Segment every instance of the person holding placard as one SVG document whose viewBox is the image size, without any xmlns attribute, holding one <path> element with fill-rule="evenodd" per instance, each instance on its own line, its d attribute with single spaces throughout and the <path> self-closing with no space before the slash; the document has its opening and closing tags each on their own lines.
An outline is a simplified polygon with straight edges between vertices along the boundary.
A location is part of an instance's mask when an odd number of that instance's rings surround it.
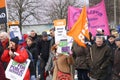
<svg viewBox="0 0 120 80">
<path fill-rule="evenodd" d="M 18 37 L 14 37 L 16 38 L 11 38 L 9 44 L 8 48 L 4 50 L 3 55 L 2 53 L 1 59 L 4 63 L 5 62 L 9 63 L 11 59 L 12 59 L 17 62 L 19 63 L 23 63 L 26 62 L 27 58 L 28 60 L 28 54 L 25 48 L 19 45 L 18 46 L 18 41 L 19 41 Z M 28 69 L 25 75 L 24 80 L 30 80 L 30 73 Z"/>
</svg>

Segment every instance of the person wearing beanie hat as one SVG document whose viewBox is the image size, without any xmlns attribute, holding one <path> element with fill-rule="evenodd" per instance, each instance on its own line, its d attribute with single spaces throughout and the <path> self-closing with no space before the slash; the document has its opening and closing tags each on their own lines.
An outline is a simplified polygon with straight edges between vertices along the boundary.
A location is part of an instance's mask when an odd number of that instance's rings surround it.
<svg viewBox="0 0 120 80">
<path fill-rule="evenodd" d="M 95 31 L 97 31 L 97 34 L 103 34 L 104 36 L 104 30 L 100 28 L 99 28 Z"/>
<path fill-rule="evenodd" d="M 46 31 L 43 31 L 42 34 L 43 37 L 47 37 L 48 35 Z"/>
<path fill-rule="evenodd" d="M 109 37 L 108 35 L 107 43 L 109 47 L 110 47 L 113 53 L 114 53 L 114 52 L 116 48 L 115 39 L 116 37 L 114 35 L 110 35 Z"/>
<path fill-rule="evenodd" d="M 19 38 L 17 37 L 13 37 L 15 38 L 11 38 L 10 41 L 15 42 L 13 43 L 18 44 L 19 40 Z"/>
<path fill-rule="evenodd" d="M 1 57 L 2 62 L 6 62 L 8 65 L 11 59 L 12 59 L 17 62 L 19 63 L 23 63 L 26 62 L 27 58 L 28 60 L 28 54 L 25 48 L 18 44 L 19 39 L 17 38 L 19 37 L 14 37 L 16 38 L 11 38 L 9 44 L 8 48 L 4 50 L 4 51 Z M 28 69 L 25 75 L 24 80 L 30 80 L 30 73 Z"/>
</svg>

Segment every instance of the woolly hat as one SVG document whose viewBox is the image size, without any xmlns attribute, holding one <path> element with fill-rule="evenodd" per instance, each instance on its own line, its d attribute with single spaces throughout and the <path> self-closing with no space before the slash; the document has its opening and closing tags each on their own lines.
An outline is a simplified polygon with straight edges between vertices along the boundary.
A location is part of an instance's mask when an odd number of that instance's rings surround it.
<svg viewBox="0 0 120 80">
<path fill-rule="evenodd" d="M 42 34 L 43 37 L 47 37 L 48 35 L 46 31 L 43 31 Z"/>
<path fill-rule="evenodd" d="M 96 34 L 96 36 L 105 36 L 102 34 L 98 34 L 100 33 Z"/>
<path fill-rule="evenodd" d="M 17 37 L 13 37 L 15 38 L 11 38 L 10 41 L 15 42 L 13 43 L 18 44 L 19 40 L 19 38 Z"/>
<path fill-rule="evenodd" d="M 108 35 L 108 39 L 112 37 L 112 38 L 116 38 L 115 37 L 114 35 L 110 35 L 109 37 Z"/>
</svg>

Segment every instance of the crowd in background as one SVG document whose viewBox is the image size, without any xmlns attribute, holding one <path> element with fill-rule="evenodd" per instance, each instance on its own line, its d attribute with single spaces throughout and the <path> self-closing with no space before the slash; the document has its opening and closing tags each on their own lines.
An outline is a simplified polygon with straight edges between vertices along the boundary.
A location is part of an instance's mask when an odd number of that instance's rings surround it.
<svg viewBox="0 0 120 80">
<path fill-rule="evenodd" d="M 12 59 L 19 63 L 22 63 L 29 59 L 31 60 L 29 67 L 25 75 L 24 80 L 35 80 L 37 79 L 42 80 L 46 80 L 47 75 L 52 75 L 53 80 L 74 80 L 74 77 L 75 71 L 76 69 L 77 73 L 78 80 L 120 80 L 120 40 L 119 35 L 115 30 L 111 30 L 111 34 L 109 36 L 105 36 L 104 34 L 104 30 L 100 29 L 95 30 L 97 31 L 97 35 L 93 37 L 91 33 L 89 33 L 90 37 L 90 40 L 85 39 L 86 48 L 79 45 L 74 41 L 73 42 L 72 48 L 68 53 L 70 54 L 66 55 L 61 53 L 57 53 L 56 51 L 59 44 L 60 43 L 55 44 L 55 32 L 54 34 L 55 29 L 53 28 L 49 30 L 50 35 L 45 31 L 43 31 L 41 35 L 37 35 L 37 33 L 33 30 L 31 30 L 30 34 L 23 34 L 23 38 L 21 42 L 18 37 L 10 38 L 10 36 L 5 32 L 1 32 L 0 35 L 0 80 L 7 80 L 5 77 L 5 70 L 10 60 L 11 59 Z"/>
</svg>

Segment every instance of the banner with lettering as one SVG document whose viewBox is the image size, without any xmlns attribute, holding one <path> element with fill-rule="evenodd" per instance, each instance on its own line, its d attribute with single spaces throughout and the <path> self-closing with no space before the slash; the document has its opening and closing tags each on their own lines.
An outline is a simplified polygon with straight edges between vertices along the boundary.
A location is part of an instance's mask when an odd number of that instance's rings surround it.
<svg viewBox="0 0 120 80">
<path fill-rule="evenodd" d="M 92 34 L 94 37 L 96 34 L 96 29 L 99 28 L 103 29 L 105 34 L 105 35 L 109 35 L 110 33 L 108 23 L 107 14 L 106 16 L 106 11 L 105 7 L 104 0 L 101 1 L 101 2 L 94 6 L 89 8 L 87 8 L 87 12 L 88 22 L 88 26 L 89 30 Z M 77 20 L 82 10 L 82 8 L 77 8 L 70 6 L 68 9 L 68 29 L 69 31 Z"/>
<path fill-rule="evenodd" d="M 3 0 L 0 0 L 0 24 L 7 23 L 7 19 L 6 8 L 6 3 L 5 2 L 7 1 Z"/>
<path fill-rule="evenodd" d="M 12 80 L 23 80 L 27 70 L 30 63 L 30 60 L 28 59 L 27 58 L 26 62 L 22 63 L 18 63 L 15 61 L 11 59 L 9 63 L 5 72 L 6 78 Z"/>
</svg>

